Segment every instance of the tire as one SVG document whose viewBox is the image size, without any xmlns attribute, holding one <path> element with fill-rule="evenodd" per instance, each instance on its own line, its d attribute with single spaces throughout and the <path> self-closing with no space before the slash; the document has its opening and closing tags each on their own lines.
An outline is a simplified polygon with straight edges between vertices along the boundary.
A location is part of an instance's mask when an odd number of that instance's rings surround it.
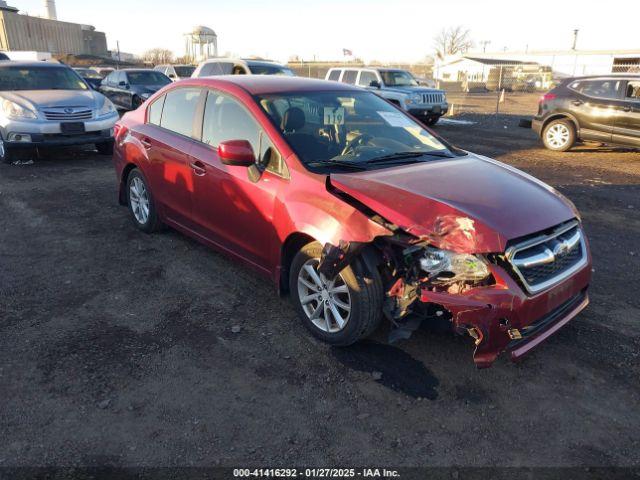
<svg viewBox="0 0 640 480">
<path fill-rule="evenodd" d="M 10 149 L 7 146 L 1 138 L 0 140 L 0 163 L 11 164 L 16 158 L 15 153 Z"/>
<path fill-rule="evenodd" d="M 425 120 L 425 124 L 428 126 L 433 126 L 439 122 L 440 117 L 431 117 Z"/>
<path fill-rule="evenodd" d="M 569 119 L 559 119 L 552 121 L 545 126 L 542 133 L 542 140 L 545 147 L 550 150 L 554 151 L 565 152 L 572 148 L 576 140 L 576 130 L 574 125 Z"/>
<path fill-rule="evenodd" d="M 142 105 L 143 102 L 141 98 L 137 96 L 134 96 L 132 99 L 131 103 L 132 105 L 132 110 L 135 110 Z"/>
<path fill-rule="evenodd" d="M 146 180 L 139 169 L 135 168 L 128 175 L 126 186 L 127 205 L 132 219 L 137 228 L 146 233 L 151 233 L 161 230 L 162 224 L 157 215 L 157 211 L 153 197 Z M 147 209 L 144 208 L 145 196 L 146 197 Z"/>
<path fill-rule="evenodd" d="M 384 297 L 381 277 L 377 271 L 369 272 L 361 260 L 357 259 L 348 266 L 331 282 L 317 274 L 317 268 L 322 252 L 322 246 L 317 242 L 312 242 L 303 247 L 293 259 L 289 277 L 289 285 L 292 302 L 306 328 L 318 339 L 329 344 L 339 346 L 349 346 L 372 334 L 379 325 L 382 318 L 382 304 Z M 311 267 L 316 273 L 316 278 L 330 288 L 323 291 L 314 283 L 307 267 Z M 331 311 L 331 306 L 326 307 L 322 300 L 333 302 L 333 307 L 344 321 L 342 327 L 335 316 Z M 302 297 L 316 297 L 304 305 Z M 334 288 L 332 301 L 327 298 L 332 287 Z M 350 306 L 349 312 L 337 304 Z M 312 319 L 315 313 L 319 314 L 318 318 Z M 327 323 L 326 314 L 330 315 Z M 307 285 L 316 287 L 311 289 Z"/>
<path fill-rule="evenodd" d="M 95 144 L 96 149 L 100 155 L 111 155 L 113 154 L 114 142 L 112 140 L 104 142 L 98 143 Z"/>
</svg>

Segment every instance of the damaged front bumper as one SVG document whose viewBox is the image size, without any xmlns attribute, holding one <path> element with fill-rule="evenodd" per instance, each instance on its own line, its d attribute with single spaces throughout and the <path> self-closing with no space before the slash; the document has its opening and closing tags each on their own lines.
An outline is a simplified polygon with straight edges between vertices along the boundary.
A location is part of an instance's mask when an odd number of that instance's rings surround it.
<svg viewBox="0 0 640 480">
<path fill-rule="evenodd" d="M 513 361 L 518 360 L 540 344 L 572 319 L 588 305 L 589 301 L 587 291 L 591 276 L 590 263 L 577 273 L 554 287 L 533 296 L 527 295 L 516 281 L 500 266 L 492 265 L 492 273 L 497 282 L 493 285 L 474 288 L 460 294 L 452 294 L 421 289 L 419 293 L 419 301 L 425 304 L 433 304 L 444 309 L 450 313 L 453 327 L 457 333 L 471 335 L 475 340 L 474 362 L 478 368 L 486 368 L 491 366 L 501 352 L 508 352 Z"/>
</svg>

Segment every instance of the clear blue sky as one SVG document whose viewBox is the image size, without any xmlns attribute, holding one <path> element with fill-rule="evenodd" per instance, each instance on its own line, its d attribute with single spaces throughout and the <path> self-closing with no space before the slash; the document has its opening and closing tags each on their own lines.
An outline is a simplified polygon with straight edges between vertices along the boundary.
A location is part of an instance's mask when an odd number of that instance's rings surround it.
<svg viewBox="0 0 640 480">
<path fill-rule="evenodd" d="M 462 25 L 470 29 L 477 44 L 483 40 L 492 41 L 487 50 L 501 50 L 506 47 L 512 50 L 537 49 L 568 49 L 571 45 L 573 28 L 580 28 L 578 47 L 584 49 L 627 49 L 640 48 L 640 36 L 636 27 L 640 11 L 640 0 L 619 0 L 598 5 L 557 0 L 538 0 L 534 2 L 502 2 L 491 0 L 449 0 L 442 2 L 422 0 L 321 0 L 310 2 L 290 0 L 111 0 L 107 1 L 83 0 L 57 0 L 58 19 L 90 24 L 106 32 L 110 49 L 120 40 L 120 50 L 138 54 L 152 47 L 166 47 L 178 54 L 184 53 L 183 34 L 196 25 L 205 25 L 216 31 L 221 55 L 227 52 L 243 56 L 259 55 L 285 61 L 294 54 L 304 58 L 336 59 L 342 57 L 342 48 L 351 49 L 355 55 L 368 60 L 397 61 L 418 61 L 433 52 L 433 38 L 443 26 Z M 43 15 L 43 0 L 8 0 L 9 4 L 31 14 Z"/>
</svg>

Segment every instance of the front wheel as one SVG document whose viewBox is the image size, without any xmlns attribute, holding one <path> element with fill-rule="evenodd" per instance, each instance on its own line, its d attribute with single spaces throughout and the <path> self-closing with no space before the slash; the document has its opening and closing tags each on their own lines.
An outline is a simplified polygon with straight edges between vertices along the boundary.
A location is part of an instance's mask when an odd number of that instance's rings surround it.
<svg viewBox="0 0 640 480">
<path fill-rule="evenodd" d="M 306 328 L 317 338 L 329 344 L 340 346 L 348 346 L 370 335 L 378 326 L 382 317 L 382 307 L 383 295 L 382 282 L 378 272 L 368 272 L 365 266 L 357 259 L 343 270 L 333 279 L 328 279 L 318 271 L 322 250 L 322 246 L 317 242 L 311 242 L 301 249 L 293 260 L 290 271 L 290 291 L 293 303 Z"/>
<path fill-rule="evenodd" d="M 550 122 L 544 129 L 542 135 L 543 142 L 546 148 L 555 151 L 566 152 L 574 145 L 576 138 L 576 131 L 572 122 L 566 119 L 559 119 Z"/>
<path fill-rule="evenodd" d="M 429 117 L 425 122 L 427 126 L 434 126 L 439 121 L 440 117 Z"/>
<path fill-rule="evenodd" d="M 0 137 L 0 163 L 4 163 L 8 164 L 12 163 L 15 159 L 15 155 L 13 151 L 9 149 L 2 139 Z"/>
<path fill-rule="evenodd" d="M 135 110 L 142 105 L 143 101 L 140 97 L 136 96 L 135 95 L 132 99 L 132 110 Z"/>
</svg>

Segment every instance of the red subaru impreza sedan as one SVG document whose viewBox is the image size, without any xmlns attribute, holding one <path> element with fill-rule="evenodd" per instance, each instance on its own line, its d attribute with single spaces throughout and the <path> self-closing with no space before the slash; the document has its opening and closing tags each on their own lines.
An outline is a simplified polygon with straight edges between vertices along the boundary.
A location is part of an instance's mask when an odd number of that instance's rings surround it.
<svg viewBox="0 0 640 480">
<path fill-rule="evenodd" d="M 150 234 L 165 224 L 237 259 L 272 279 L 281 294 L 289 293 L 304 325 L 319 339 L 335 345 L 349 345 L 371 334 L 384 318 L 391 323 L 390 340 L 405 338 L 422 322 L 443 322 L 455 333 L 471 336 L 475 342 L 474 360 L 478 367 L 489 367 L 500 353 L 507 350 L 513 360 L 521 357 L 575 317 L 588 303 L 587 289 L 591 275 L 591 257 L 578 213 L 572 203 L 547 185 L 518 170 L 491 159 L 455 148 L 387 101 L 370 92 L 343 84 L 306 79 L 253 76 L 188 79 L 163 88 L 135 111 L 125 115 L 117 126 L 114 156 L 121 204 L 128 206 L 134 225 Z"/>
</svg>

